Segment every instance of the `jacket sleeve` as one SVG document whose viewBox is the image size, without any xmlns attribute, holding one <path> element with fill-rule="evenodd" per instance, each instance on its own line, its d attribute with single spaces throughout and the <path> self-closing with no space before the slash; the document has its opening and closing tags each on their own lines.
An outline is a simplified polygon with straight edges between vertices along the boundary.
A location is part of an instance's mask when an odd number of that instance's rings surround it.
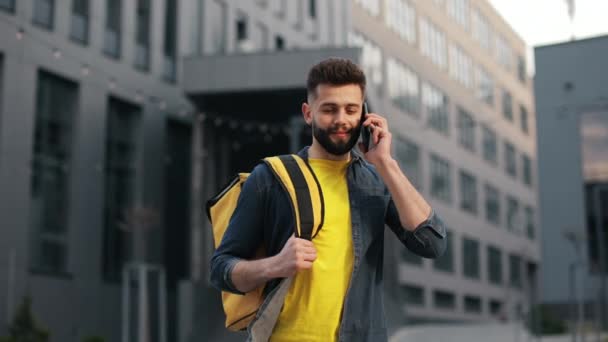
<svg viewBox="0 0 608 342">
<path fill-rule="evenodd" d="M 386 223 L 406 247 L 414 253 L 420 256 L 428 258 L 438 258 L 444 253 L 447 245 L 447 237 L 445 225 L 433 209 L 428 218 L 420 224 L 412 231 L 407 230 L 401 225 L 396 207 L 392 199 L 390 199 L 386 214 Z"/>
<path fill-rule="evenodd" d="M 265 195 L 266 191 L 259 186 L 263 165 L 258 165 L 243 184 L 236 208 L 231 218 L 228 226 L 220 244 L 213 254 L 210 263 L 210 282 L 217 289 L 239 294 L 244 294 L 237 290 L 232 282 L 231 275 L 233 268 L 239 261 L 252 259 L 257 248 L 263 243 L 263 226 L 265 206 Z"/>
</svg>

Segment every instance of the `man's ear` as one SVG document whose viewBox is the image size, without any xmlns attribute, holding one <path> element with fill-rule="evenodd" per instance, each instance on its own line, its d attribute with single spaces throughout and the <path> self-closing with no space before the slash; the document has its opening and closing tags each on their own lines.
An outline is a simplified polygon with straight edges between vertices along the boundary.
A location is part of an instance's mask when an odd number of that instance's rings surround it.
<svg viewBox="0 0 608 342">
<path fill-rule="evenodd" d="M 302 113 L 305 121 L 310 127 L 312 120 L 312 109 L 310 105 L 306 102 L 305 101 L 302 105 Z"/>
</svg>

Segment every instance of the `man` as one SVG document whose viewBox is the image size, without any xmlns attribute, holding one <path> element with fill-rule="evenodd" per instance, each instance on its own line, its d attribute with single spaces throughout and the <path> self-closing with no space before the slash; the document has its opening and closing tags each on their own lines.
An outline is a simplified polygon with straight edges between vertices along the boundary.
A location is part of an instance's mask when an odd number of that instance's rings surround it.
<svg viewBox="0 0 608 342">
<path fill-rule="evenodd" d="M 245 293 L 265 284 L 266 303 L 272 299 L 282 278 L 292 278 L 276 321 L 270 328 L 270 341 L 387 341 L 383 307 L 382 270 L 384 231 L 386 223 L 406 247 L 422 257 L 434 258 L 442 255 L 446 245 L 445 228 L 428 204 L 412 185 L 391 156 L 391 136 L 386 119 L 372 112 L 362 117 L 366 81 L 364 73 L 357 65 L 346 59 L 330 58 L 314 66 L 309 73 L 307 82 L 308 102 L 301 105 L 305 122 L 312 127 L 313 135 L 312 145 L 298 153 L 308 162 L 319 181 L 324 196 L 325 214 L 323 227 L 311 242 L 293 236 L 294 221 L 287 196 L 266 165 L 258 165 L 243 186 L 239 202 L 222 241 L 211 260 L 211 281 L 217 288 L 236 293 Z M 369 151 L 361 144 L 365 160 L 353 148 L 358 140 L 362 127 L 372 127 L 373 146 Z M 270 257 L 251 261 L 255 251 L 262 243 Z M 253 334 L 256 330 L 249 327 L 250 339 L 259 340 Z M 260 313 L 268 308 L 263 304 Z"/>
</svg>

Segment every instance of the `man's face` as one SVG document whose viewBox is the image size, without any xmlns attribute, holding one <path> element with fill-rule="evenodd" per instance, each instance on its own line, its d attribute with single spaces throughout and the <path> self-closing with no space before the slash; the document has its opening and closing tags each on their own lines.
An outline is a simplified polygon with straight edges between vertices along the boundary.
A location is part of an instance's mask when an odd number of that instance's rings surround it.
<svg viewBox="0 0 608 342">
<path fill-rule="evenodd" d="M 336 86 L 322 84 L 317 87 L 317 93 L 310 103 L 310 115 L 306 117 L 307 123 L 311 124 L 313 129 L 313 137 L 328 153 L 339 156 L 348 153 L 354 146 L 358 140 L 361 128 L 361 115 L 363 99 L 361 88 L 355 84 Z"/>
</svg>

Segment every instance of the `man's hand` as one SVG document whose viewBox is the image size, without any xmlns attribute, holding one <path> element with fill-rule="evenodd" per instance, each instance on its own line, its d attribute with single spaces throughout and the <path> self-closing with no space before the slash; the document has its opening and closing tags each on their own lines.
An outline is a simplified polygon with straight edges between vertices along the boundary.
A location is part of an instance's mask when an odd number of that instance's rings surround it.
<svg viewBox="0 0 608 342">
<path fill-rule="evenodd" d="M 280 253 L 274 256 L 255 260 L 240 260 L 234 267 L 231 274 L 232 282 L 236 289 L 244 293 L 251 291 L 273 279 L 291 277 L 301 270 L 311 269 L 313 263 L 317 256 L 315 247 L 311 241 L 291 236 Z"/>
<path fill-rule="evenodd" d="M 282 278 L 291 277 L 301 270 L 311 269 L 313 263 L 316 259 L 317 255 L 314 245 L 311 241 L 291 236 L 284 246 L 280 253 L 273 257 L 273 278 Z"/>
<path fill-rule="evenodd" d="M 430 206 L 422 196 L 415 188 L 403 172 L 398 163 L 391 157 L 391 148 L 392 136 L 388 129 L 388 125 L 386 119 L 374 113 L 368 113 L 362 125 L 372 127 L 372 134 L 371 138 L 375 146 L 368 151 L 363 144 L 359 145 L 361 150 L 365 153 L 365 159 L 376 167 L 376 169 L 389 191 L 398 213 L 401 226 L 407 230 L 413 231 L 418 225 L 428 218 L 432 210 Z"/>
<path fill-rule="evenodd" d="M 388 129 L 388 125 L 386 119 L 374 113 L 368 113 L 365 118 L 362 129 L 366 129 L 364 127 L 371 127 L 371 136 L 370 138 L 373 143 L 373 146 L 368 152 L 366 147 L 360 144 L 360 149 L 364 152 L 366 160 L 372 164 L 377 166 L 382 162 L 392 159 L 391 152 L 391 148 L 392 136 Z"/>
</svg>

